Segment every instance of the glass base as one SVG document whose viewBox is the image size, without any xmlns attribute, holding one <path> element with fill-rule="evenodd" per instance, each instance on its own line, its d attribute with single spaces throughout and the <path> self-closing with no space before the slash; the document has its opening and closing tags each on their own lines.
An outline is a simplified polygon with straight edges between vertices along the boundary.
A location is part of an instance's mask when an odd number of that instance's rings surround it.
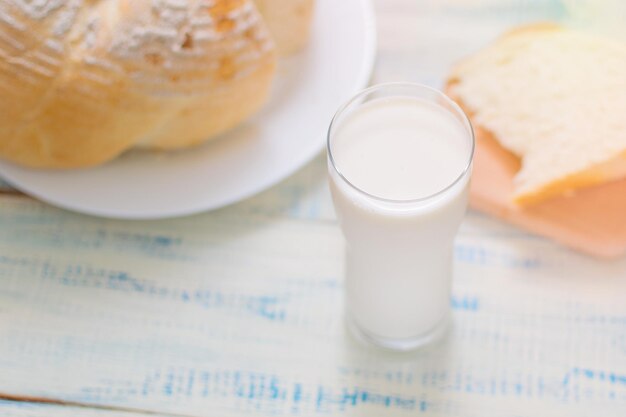
<svg viewBox="0 0 626 417">
<path fill-rule="evenodd" d="M 350 333 L 359 341 L 374 345 L 381 348 L 394 351 L 407 351 L 416 350 L 438 341 L 446 334 L 450 324 L 450 315 L 446 315 L 439 323 L 426 332 L 415 337 L 398 339 L 394 338 L 387 338 L 372 334 L 363 329 L 359 326 L 349 316 L 347 323 Z"/>
</svg>

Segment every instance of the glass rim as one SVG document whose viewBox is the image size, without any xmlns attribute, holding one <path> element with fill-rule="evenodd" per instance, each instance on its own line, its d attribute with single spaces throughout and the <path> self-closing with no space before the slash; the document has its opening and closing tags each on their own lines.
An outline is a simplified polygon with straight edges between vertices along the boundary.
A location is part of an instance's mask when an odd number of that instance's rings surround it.
<svg viewBox="0 0 626 417">
<path fill-rule="evenodd" d="M 374 85 L 362 90 L 356 94 L 339 107 L 332 119 L 327 132 L 327 136 L 326 145 L 328 158 L 334 171 L 346 184 L 359 193 L 376 200 L 387 203 L 398 204 L 407 204 L 423 202 L 433 199 L 447 192 L 463 179 L 469 171 L 472 166 L 476 144 L 474 130 L 471 122 L 468 116 L 458 104 L 444 93 L 437 89 L 423 84 L 410 82 L 388 82 Z M 348 180 L 338 168 L 334 159 L 331 147 L 331 140 L 332 132 L 338 118 L 349 106 L 362 97 L 375 91 L 391 87 L 405 87 L 422 89 L 434 94 L 441 98 L 457 112 L 461 115 L 462 118 L 468 125 L 463 127 L 469 127 L 469 135 L 471 142 L 471 146 L 467 162 L 460 174 L 449 184 L 445 187 L 427 196 L 411 199 L 392 199 L 379 196 L 370 193 L 358 187 Z"/>
</svg>

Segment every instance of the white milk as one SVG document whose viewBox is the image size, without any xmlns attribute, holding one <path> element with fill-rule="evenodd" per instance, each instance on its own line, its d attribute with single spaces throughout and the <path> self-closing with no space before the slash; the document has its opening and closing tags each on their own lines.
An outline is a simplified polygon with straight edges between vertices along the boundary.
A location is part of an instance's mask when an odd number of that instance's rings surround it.
<svg viewBox="0 0 626 417">
<path fill-rule="evenodd" d="M 383 344 L 385 340 L 417 340 L 442 327 L 449 314 L 453 240 L 464 214 L 467 205 L 469 170 L 464 174 L 470 160 L 472 143 L 468 128 L 446 109 L 428 101 L 407 97 L 389 97 L 368 102 L 345 116 L 333 129 L 330 150 L 336 168 L 357 190 L 340 177 L 329 162 L 332 194 L 339 220 L 347 242 L 346 283 L 347 309 L 350 320 L 366 336 Z M 391 200 L 424 200 L 411 202 L 384 201 L 375 197 Z"/>
</svg>

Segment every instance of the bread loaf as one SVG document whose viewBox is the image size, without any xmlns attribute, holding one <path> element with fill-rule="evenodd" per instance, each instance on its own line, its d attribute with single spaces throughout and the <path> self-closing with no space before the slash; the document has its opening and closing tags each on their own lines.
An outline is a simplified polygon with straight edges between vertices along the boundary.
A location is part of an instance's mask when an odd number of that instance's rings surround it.
<svg viewBox="0 0 626 417">
<path fill-rule="evenodd" d="M 29 166 L 59 168 L 90 166 L 108 161 L 131 147 L 173 149 L 194 145 L 233 127 L 258 109 L 266 99 L 275 69 L 275 47 L 270 33 L 252 0 L 112 0 L 108 1 L 64 0 L 33 1 L 27 0 L 0 0 L 0 157 Z"/>
<path fill-rule="evenodd" d="M 474 124 L 489 131 L 501 145 L 521 159 L 521 168 L 515 179 L 514 201 L 520 204 L 530 204 L 580 188 L 608 181 L 626 176 L 626 46 L 622 42 L 564 29 L 554 25 L 547 24 L 530 26 L 507 34 L 492 45 L 461 62 L 452 72 L 447 90 L 468 111 Z"/>
<path fill-rule="evenodd" d="M 314 5 L 314 0 L 255 0 L 258 7 L 273 36 L 280 54 L 288 54 L 294 52 L 303 47 L 308 39 L 311 24 Z"/>
</svg>

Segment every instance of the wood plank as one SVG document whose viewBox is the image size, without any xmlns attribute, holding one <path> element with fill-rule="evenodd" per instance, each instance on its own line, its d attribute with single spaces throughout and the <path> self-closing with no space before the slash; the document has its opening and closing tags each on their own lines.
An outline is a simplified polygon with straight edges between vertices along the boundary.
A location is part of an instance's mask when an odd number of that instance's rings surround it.
<svg viewBox="0 0 626 417">
<path fill-rule="evenodd" d="M 0 177 L 0 194 L 17 194 L 20 193 L 16 190 L 5 181 L 3 181 Z"/>
<path fill-rule="evenodd" d="M 167 417 L 162 414 L 147 413 L 128 411 L 86 407 L 66 404 L 54 404 L 29 401 L 22 401 L 4 400 L 0 399 L 0 414 L 4 417 L 65 417 L 69 416 L 76 417 Z"/>
<path fill-rule="evenodd" d="M 470 215 L 456 246 L 456 278 L 453 300 L 455 326 L 445 342 L 436 348 L 417 355 L 394 356 L 358 344 L 345 334 L 342 316 L 342 240 L 336 224 L 329 220 L 262 212 L 261 206 L 281 207 L 292 194 L 273 191 L 248 205 L 181 219 L 156 222 L 111 221 L 70 214 L 31 200 L 0 198 L 0 392 L 10 395 L 52 398 L 70 402 L 196 416 L 239 416 L 253 412 L 262 415 L 408 415 L 424 408 L 434 415 L 480 415 L 489 412 L 503 414 L 513 407 L 521 413 L 577 416 L 595 409 L 618 410 L 626 405 L 625 362 L 620 341 L 625 337 L 626 309 L 621 295 L 626 291 L 626 263 L 603 264 L 565 251 L 551 243 L 515 231 L 480 215 Z"/>
</svg>

